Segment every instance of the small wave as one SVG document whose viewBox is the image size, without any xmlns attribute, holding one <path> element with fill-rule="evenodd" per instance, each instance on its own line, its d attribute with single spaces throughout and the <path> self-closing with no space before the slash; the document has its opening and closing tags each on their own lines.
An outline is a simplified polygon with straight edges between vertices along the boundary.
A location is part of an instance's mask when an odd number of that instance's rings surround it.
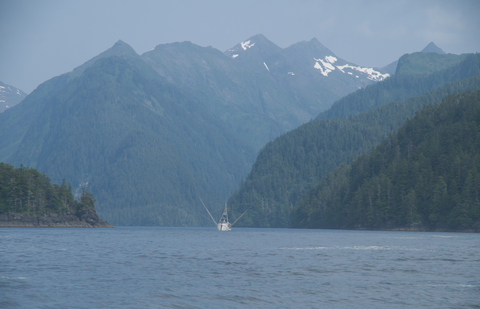
<svg viewBox="0 0 480 309">
<path fill-rule="evenodd" d="M 421 251 L 425 249 L 413 248 L 398 247 L 384 246 L 359 246 L 337 247 L 324 247 L 320 246 L 318 247 L 283 247 L 279 249 L 282 250 L 391 250 L 412 251 Z"/>
<path fill-rule="evenodd" d="M 331 248 L 325 247 L 294 247 L 290 248 L 286 247 L 288 248 L 280 248 L 280 250 L 322 250 L 329 249 Z"/>
<path fill-rule="evenodd" d="M 428 284 L 428 286 L 435 287 L 444 287 L 453 288 L 457 287 L 464 288 L 475 288 L 480 287 L 476 285 L 466 284 L 452 284 L 454 285 L 446 284 Z"/>
<path fill-rule="evenodd" d="M 341 247 L 341 249 L 352 250 L 390 250 L 392 249 L 388 246 L 355 246 L 353 247 Z"/>
<path fill-rule="evenodd" d="M 25 280 L 29 278 L 24 277 L 15 277 L 1 276 L 0 279 L 6 279 L 21 280 Z"/>
</svg>

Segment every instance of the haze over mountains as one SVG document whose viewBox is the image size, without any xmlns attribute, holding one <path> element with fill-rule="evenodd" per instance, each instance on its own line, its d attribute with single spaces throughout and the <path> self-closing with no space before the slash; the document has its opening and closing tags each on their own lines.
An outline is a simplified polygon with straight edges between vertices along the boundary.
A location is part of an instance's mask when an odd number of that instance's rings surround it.
<svg viewBox="0 0 480 309">
<path fill-rule="evenodd" d="M 119 41 L 111 48 L 70 72 L 54 78 L 42 84 L 18 105 L 0 114 L 0 161 L 18 166 L 22 164 L 44 172 L 57 184 L 66 179 L 78 193 L 86 187 L 95 195 L 99 216 L 115 225 L 207 225 L 199 198 L 212 205 L 221 205 L 246 177 L 257 154 L 268 142 L 314 118 L 331 107 L 334 102 L 357 90 L 360 97 L 366 98 L 376 83 L 389 83 L 389 74 L 384 71 L 361 67 L 340 58 L 315 39 L 297 43 L 283 50 L 260 34 L 241 42 L 224 53 L 210 47 L 201 47 L 189 42 L 163 44 L 140 56 L 126 43 Z M 410 68 L 426 63 L 435 63 L 433 71 L 460 63 L 466 56 L 444 55 L 443 58 L 418 59 L 413 56 L 399 67 Z M 398 88 L 391 82 L 391 88 L 404 99 L 442 85 L 449 80 L 443 79 L 439 83 L 425 81 L 429 86 L 417 88 L 416 92 L 406 88 Z M 285 226 L 286 214 L 277 226 Z"/>
</svg>

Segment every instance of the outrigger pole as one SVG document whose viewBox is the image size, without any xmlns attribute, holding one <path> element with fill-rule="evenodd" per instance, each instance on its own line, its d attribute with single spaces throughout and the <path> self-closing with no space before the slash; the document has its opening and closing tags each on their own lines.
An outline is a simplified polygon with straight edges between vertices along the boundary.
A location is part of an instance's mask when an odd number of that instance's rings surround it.
<svg viewBox="0 0 480 309">
<path fill-rule="evenodd" d="M 216 226 L 217 224 L 217 223 L 214 219 L 212 215 L 210 213 L 208 209 L 205 205 L 201 199 L 202 198 L 199 198 L 201 202 L 207 211 L 211 218 L 215 224 Z"/>
<path fill-rule="evenodd" d="M 233 226 L 246 212 L 251 208 L 253 204 L 248 208 L 247 209 L 239 218 L 237 218 L 231 225 Z"/>
</svg>

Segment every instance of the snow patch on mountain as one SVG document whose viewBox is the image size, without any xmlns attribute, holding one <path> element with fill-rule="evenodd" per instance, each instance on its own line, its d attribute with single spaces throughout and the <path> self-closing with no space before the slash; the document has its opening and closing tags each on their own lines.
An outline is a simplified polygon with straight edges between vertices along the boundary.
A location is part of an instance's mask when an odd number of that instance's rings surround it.
<svg viewBox="0 0 480 309">
<path fill-rule="evenodd" d="M 264 61 L 263 63 L 268 71 L 269 71 L 269 69 L 266 63 Z"/>
<path fill-rule="evenodd" d="M 286 73 L 293 76 L 296 75 L 292 72 L 291 72 Z"/>
<path fill-rule="evenodd" d="M 365 68 L 357 66 L 352 66 L 348 64 L 342 66 L 338 66 L 339 70 L 351 69 L 366 74 L 368 79 L 375 81 L 381 81 L 385 79 L 391 75 L 387 73 L 385 74 L 381 74 L 380 72 L 376 71 L 372 68 Z"/>
<path fill-rule="evenodd" d="M 328 72 L 329 73 L 333 71 L 327 68 L 324 69 L 317 61 L 314 66 L 314 68 L 320 70 L 322 75 L 324 76 L 328 76 Z"/>
<path fill-rule="evenodd" d="M 320 70 L 322 75 L 327 76 L 329 75 L 327 74 L 335 70 L 335 68 L 333 65 L 337 60 L 338 59 L 332 56 L 327 56 L 323 59 L 318 59 L 314 58 L 314 59 L 316 62 L 314 66 L 314 68 L 318 69 Z M 323 67 L 318 63 L 320 62 L 323 66 Z"/>
<path fill-rule="evenodd" d="M 326 56 L 325 59 L 327 61 L 330 63 L 332 63 L 332 64 L 336 62 L 337 60 L 337 58 L 333 56 Z"/>
<path fill-rule="evenodd" d="M 239 56 L 239 54 L 236 54 L 232 55 L 232 57 L 233 59 Z"/>
<path fill-rule="evenodd" d="M 320 73 L 324 76 L 328 76 L 329 73 L 335 71 L 337 68 L 341 73 L 346 73 L 353 76 L 353 72 L 346 72 L 346 69 L 356 71 L 365 74 L 368 79 L 375 81 L 381 81 L 385 79 L 391 75 L 387 73 L 383 74 L 371 68 L 366 68 L 357 66 L 353 66 L 348 64 L 336 66 L 333 65 L 337 62 L 337 58 L 333 56 L 327 56 L 322 59 L 312 58 L 316 61 L 313 68 L 320 70 Z M 359 75 L 354 77 L 359 78 Z"/>
<path fill-rule="evenodd" d="M 250 43 L 251 41 L 249 40 L 244 42 L 243 43 L 242 41 L 241 46 L 243 50 L 247 50 L 247 49 L 252 47 L 256 44 L 254 43 Z"/>
</svg>

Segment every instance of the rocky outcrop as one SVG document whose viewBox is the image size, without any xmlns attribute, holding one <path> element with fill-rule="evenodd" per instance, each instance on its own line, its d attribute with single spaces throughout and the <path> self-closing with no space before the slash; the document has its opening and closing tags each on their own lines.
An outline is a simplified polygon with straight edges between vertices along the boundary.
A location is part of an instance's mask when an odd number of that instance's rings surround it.
<svg viewBox="0 0 480 309">
<path fill-rule="evenodd" d="M 14 213 L 0 214 L 0 227 L 74 227 L 89 228 L 93 227 L 110 228 L 115 227 L 100 219 L 94 210 L 89 209 L 80 213 L 75 213 L 51 214 L 39 216 L 18 214 Z"/>
</svg>

